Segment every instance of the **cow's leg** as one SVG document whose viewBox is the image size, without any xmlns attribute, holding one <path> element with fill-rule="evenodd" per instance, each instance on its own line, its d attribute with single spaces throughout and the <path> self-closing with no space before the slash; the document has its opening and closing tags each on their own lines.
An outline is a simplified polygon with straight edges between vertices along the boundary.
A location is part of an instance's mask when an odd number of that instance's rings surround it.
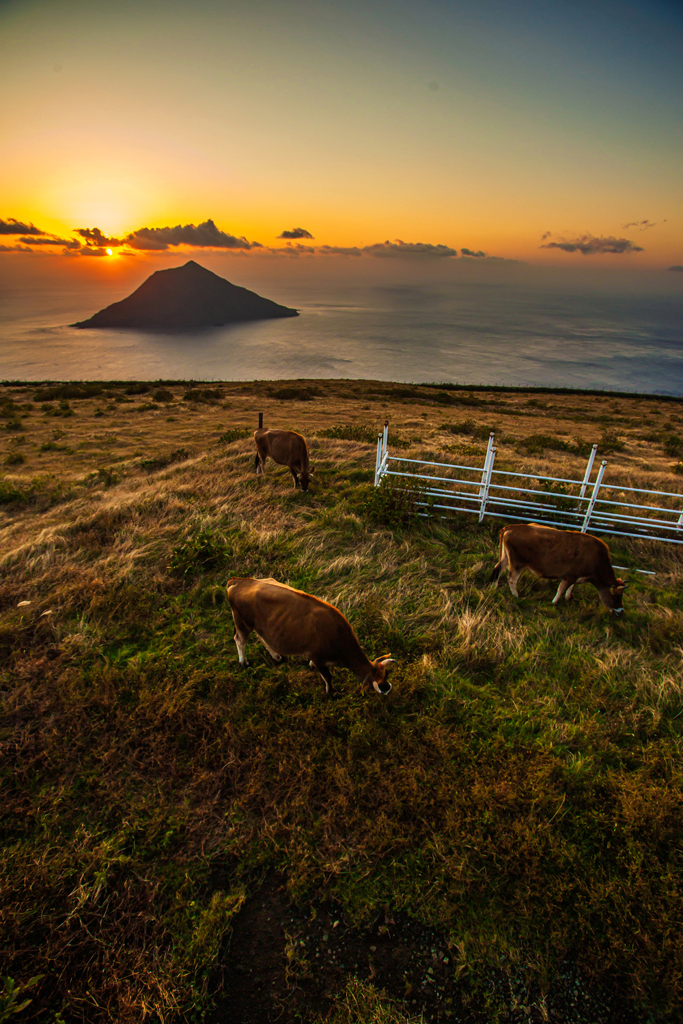
<svg viewBox="0 0 683 1024">
<path fill-rule="evenodd" d="M 256 475 L 265 474 L 265 466 L 267 457 L 267 453 L 257 442 L 257 452 L 255 462 Z"/>
<path fill-rule="evenodd" d="M 509 559 L 504 544 L 501 547 L 501 556 L 499 561 L 494 568 L 489 578 L 489 582 L 494 582 L 496 587 L 498 587 L 501 576 L 505 572 L 509 565 Z"/>
<path fill-rule="evenodd" d="M 557 605 L 565 593 L 567 598 L 568 599 L 574 584 L 570 579 L 563 578 L 560 582 L 555 596 L 552 602 L 553 605 Z"/>
<path fill-rule="evenodd" d="M 588 581 L 590 577 L 580 577 L 572 582 L 568 588 L 565 594 L 565 599 L 570 601 L 574 586 L 579 583 L 583 583 Z"/>
<path fill-rule="evenodd" d="M 290 465 L 289 468 L 293 478 L 294 482 L 295 489 L 300 486 L 298 474 L 292 465 Z"/>
<path fill-rule="evenodd" d="M 272 648 L 265 640 L 261 635 L 257 633 L 258 638 L 264 646 L 275 662 L 279 663 L 283 660 L 281 655 Z"/>
<path fill-rule="evenodd" d="M 312 661 L 308 663 L 319 672 L 325 684 L 325 691 L 328 696 L 333 696 L 332 685 L 332 677 L 329 668 L 325 665 L 319 665 Z"/>
<path fill-rule="evenodd" d="M 246 644 L 252 628 L 248 625 L 234 608 L 232 608 L 232 613 L 236 631 L 234 638 L 237 648 L 240 666 L 248 667 L 248 662 L 245 655 Z"/>
<path fill-rule="evenodd" d="M 508 581 L 511 592 L 515 598 L 519 598 L 519 592 L 518 594 L 517 584 L 523 568 L 516 568 L 511 565 L 508 574 Z"/>
</svg>

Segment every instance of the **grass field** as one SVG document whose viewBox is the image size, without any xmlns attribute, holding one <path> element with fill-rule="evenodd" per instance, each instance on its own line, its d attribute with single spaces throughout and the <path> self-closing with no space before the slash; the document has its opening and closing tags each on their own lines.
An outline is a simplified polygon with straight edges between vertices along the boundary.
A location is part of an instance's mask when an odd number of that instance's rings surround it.
<svg viewBox="0 0 683 1024">
<path fill-rule="evenodd" d="M 480 464 L 489 429 L 495 426 L 500 460 L 559 476 L 580 473 L 593 440 L 609 460 L 608 480 L 672 491 L 682 490 L 683 403 L 665 398 L 419 387 L 364 381 L 0 386 L 0 676 L 3 799 L 0 914 L 5 995 L 0 990 L 0 1021 L 229 1021 L 237 938 L 248 949 L 247 925 L 270 891 L 276 920 L 269 957 L 280 987 L 272 993 L 240 980 L 241 1020 L 397 1024 L 416 1019 L 479 1021 L 677 1021 L 683 1005 L 682 690 L 683 554 L 673 545 L 621 540 L 610 543 L 615 564 L 656 571 L 653 577 L 632 574 L 622 621 L 612 620 L 588 584 L 561 608 L 550 604 L 556 585 L 524 576 L 519 600 L 488 585 L 501 522 L 404 518 L 372 486 L 377 431 L 388 416 L 391 442 L 417 457 L 462 458 Z M 390 651 L 398 663 L 389 697 L 361 691 L 352 675 L 336 671 L 338 698 L 328 701 L 320 678 L 302 662 L 277 665 L 252 637 L 251 668 L 239 670 L 224 583 L 238 575 L 272 577 L 331 601 L 347 615 L 370 658 Z M 254 475 L 252 432 L 261 410 L 266 423 L 306 434 L 316 475 L 308 495 L 293 490 L 288 471 L 270 464 L 265 478 Z M 395 983 L 372 962 L 402 934 L 414 957 Z M 333 943 L 342 932 L 366 958 L 350 963 Z M 29 996 L 33 1002 L 12 1019 L 9 1011 Z"/>
</svg>

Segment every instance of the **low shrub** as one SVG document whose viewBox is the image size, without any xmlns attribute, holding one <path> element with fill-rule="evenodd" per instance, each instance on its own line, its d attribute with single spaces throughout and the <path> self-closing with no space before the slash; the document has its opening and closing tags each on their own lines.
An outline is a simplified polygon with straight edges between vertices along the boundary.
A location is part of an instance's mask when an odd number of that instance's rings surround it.
<svg viewBox="0 0 683 1024">
<path fill-rule="evenodd" d="M 374 523 L 391 529 L 404 528 L 416 522 L 417 512 L 427 512 L 431 503 L 425 496 L 420 486 L 400 478 L 390 480 L 384 477 L 379 487 L 371 487 L 361 506 L 361 512 Z"/>
<path fill-rule="evenodd" d="M 173 393 L 166 389 L 160 388 L 153 393 L 152 398 L 155 402 L 165 403 L 172 402 L 174 398 Z"/>
<path fill-rule="evenodd" d="M 683 437 L 672 434 L 665 438 L 664 443 L 664 449 L 667 456 L 671 457 L 675 457 L 683 455 Z"/>
<path fill-rule="evenodd" d="M 22 453 L 18 452 L 11 452 L 4 461 L 6 465 L 20 465 L 26 463 L 26 458 Z"/>
<path fill-rule="evenodd" d="M 488 439 L 490 433 L 497 428 L 491 425 L 477 424 L 473 419 L 467 419 L 462 421 L 443 425 L 442 429 L 456 435 L 465 435 L 484 440 Z"/>
<path fill-rule="evenodd" d="M 315 436 L 333 439 L 354 441 L 376 445 L 378 437 L 381 431 L 369 426 L 359 425 L 336 425 L 315 432 Z M 389 432 L 388 437 L 388 447 L 395 449 L 407 449 L 412 441 L 402 438 L 397 434 Z"/>
<path fill-rule="evenodd" d="M 624 450 L 626 446 L 620 439 L 616 433 L 611 431 L 604 431 L 598 443 L 598 450 L 599 454 L 608 454 Z M 678 454 L 675 452 L 670 452 L 671 455 Z"/>
<path fill-rule="evenodd" d="M 362 443 L 376 444 L 380 432 L 373 427 L 362 425 L 340 425 L 342 424 L 316 431 L 316 436 L 326 438 L 342 440 L 354 441 Z"/>
<path fill-rule="evenodd" d="M 573 445 L 569 442 L 563 440 L 551 434 L 537 433 L 528 436 L 518 442 L 519 448 L 526 454 L 541 454 L 545 450 L 552 450 L 569 452 L 574 451 Z"/>
<path fill-rule="evenodd" d="M 202 389 L 198 388 L 190 388 L 183 396 L 183 400 L 201 404 L 215 404 L 222 398 L 223 394 L 221 390 L 206 388 Z"/>
<path fill-rule="evenodd" d="M 190 458 L 191 453 L 186 448 L 179 448 L 167 454 L 146 458 L 139 461 L 138 465 L 143 469 L 147 471 L 156 471 L 164 468 L 170 465 Z"/>
<path fill-rule="evenodd" d="M 218 441 L 224 443 L 230 443 L 236 440 L 243 439 L 249 436 L 251 432 L 244 428 L 229 428 L 219 436 Z"/>
<path fill-rule="evenodd" d="M 173 548 L 169 565 L 169 569 L 173 572 L 187 577 L 201 570 L 227 564 L 228 556 L 228 547 L 224 538 L 219 532 L 212 527 L 203 527 L 187 537 L 179 544 Z"/>
<path fill-rule="evenodd" d="M 310 401 L 320 396 L 320 391 L 314 388 L 308 387 L 286 387 L 277 389 L 268 389 L 266 393 L 269 397 L 281 400 Z"/>
<path fill-rule="evenodd" d="M 137 382 L 125 388 L 125 395 L 144 395 L 149 393 L 151 389 L 151 386 L 142 382 Z"/>
<path fill-rule="evenodd" d="M 104 390 L 101 384 L 92 383 L 71 383 L 41 388 L 34 393 L 33 400 L 37 402 L 46 402 L 58 400 L 66 400 L 71 399 L 75 400 L 84 399 L 101 396 Z"/>
</svg>

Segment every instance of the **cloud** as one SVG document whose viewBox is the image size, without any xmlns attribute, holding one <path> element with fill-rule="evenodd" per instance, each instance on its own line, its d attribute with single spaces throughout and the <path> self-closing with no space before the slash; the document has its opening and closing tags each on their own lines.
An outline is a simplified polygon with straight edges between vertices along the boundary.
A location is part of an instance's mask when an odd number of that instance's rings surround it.
<svg viewBox="0 0 683 1024">
<path fill-rule="evenodd" d="M 673 265 L 667 268 L 668 271 L 677 272 L 683 272 L 683 265 Z"/>
<path fill-rule="evenodd" d="M 30 252 L 28 253 L 35 251 L 31 248 L 23 245 L 8 246 L 0 244 L 0 252 Z"/>
<path fill-rule="evenodd" d="M 53 246 L 61 245 L 71 249 L 79 249 L 82 245 L 75 239 L 63 239 L 53 236 L 35 238 L 27 237 L 20 238 L 20 241 L 31 245 L 42 246 L 48 245 Z"/>
<path fill-rule="evenodd" d="M 420 243 L 408 243 L 398 239 L 393 242 L 389 241 L 363 246 L 336 246 L 324 245 L 315 247 L 289 243 L 286 247 L 269 249 L 274 254 L 278 254 L 295 256 L 300 255 L 343 256 L 359 257 L 363 256 L 383 258 L 429 258 L 458 257 L 458 250 L 442 244 Z M 482 251 L 471 255 L 480 256 L 486 256 Z"/>
<path fill-rule="evenodd" d="M 317 248 L 317 253 L 323 255 L 361 256 L 363 253 L 363 249 L 356 247 L 352 247 L 330 246 L 326 245 Z"/>
<path fill-rule="evenodd" d="M 619 254 L 644 251 L 642 247 L 634 245 L 630 240 L 623 238 L 615 238 L 614 236 L 598 237 L 587 234 L 573 240 L 562 240 L 558 242 L 549 242 L 539 247 L 551 249 L 556 248 L 568 252 L 580 252 L 584 255 L 610 253 Z M 548 237 L 547 233 L 543 237 Z"/>
<path fill-rule="evenodd" d="M 388 258 L 401 257 L 433 257 L 437 258 L 452 257 L 457 257 L 459 251 L 443 244 L 419 243 L 407 243 L 397 238 L 394 242 L 387 241 L 363 247 L 361 252 L 374 257 Z"/>
<path fill-rule="evenodd" d="M 105 257 L 109 255 L 106 248 L 90 246 L 84 246 L 79 249 L 78 255 L 83 256 Z"/>
<path fill-rule="evenodd" d="M 112 237 L 107 237 L 99 228 L 95 227 L 91 229 L 87 228 L 73 229 L 76 233 L 86 240 L 86 245 L 93 245 L 97 247 L 121 247 L 125 242 Z"/>
<path fill-rule="evenodd" d="M 666 222 L 666 218 L 660 222 L 652 222 L 647 219 L 638 222 L 632 222 L 622 225 L 623 229 L 627 229 L 631 227 L 635 227 L 642 231 L 658 226 Z"/>
<path fill-rule="evenodd" d="M 486 257 L 486 253 L 483 251 L 473 251 L 464 247 L 461 251 L 461 255 L 466 257 L 470 257 L 481 258 Z"/>
<path fill-rule="evenodd" d="M 9 218 L 5 220 L 0 219 L 0 235 L 43 235 L 46 233 L 32 224 L 28 224 L 18 221 L 14 218 Z"/>
<path fill-rule="evenodd" d="M 290 230 L 285 230 L 277 237 L 281 239 L 296 239 L 303 238 L 312 239 L 315 237 L 308 231 L 300 227 L 297 227 Z"/>
<path fill-rule="evenodd" d="M 250 242 L 244 237 L 237 237 L 218 229 L 213 221 L 209 219 L 201 224 L 158 228 L 142 228 L 127 235 L 124 241 L 135 249 L 150 250 L 166 250 L 171 246 L 186 245 L 195 247 L 239 249 L 263 248 L 259 243 Z"/>
</svg>

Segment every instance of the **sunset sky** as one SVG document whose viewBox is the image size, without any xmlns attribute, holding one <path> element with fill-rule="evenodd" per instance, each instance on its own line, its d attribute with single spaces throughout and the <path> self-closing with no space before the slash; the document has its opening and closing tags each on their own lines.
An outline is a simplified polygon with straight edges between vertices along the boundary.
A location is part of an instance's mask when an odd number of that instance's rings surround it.
<svg viewBox="0 0 683 1024">
<path fill-rule="evenodd" d="M 683 5 L 667 0 L 478 0 L 125 0 L 0 0 L 0 260 L 20 261 L 27 273 L 45 258 L 69 262 L 76 274 L 86 255 L 104 257 L 96 263 L 120 264 L 123 255 L 138 266 L 172 255 L 220 252 L 239 258 L 477 260 L 493 257 L 566 266 L 618 266 L 663 272 L 683 265 L 683 161 L 681 151 Z"/>
</svg>

